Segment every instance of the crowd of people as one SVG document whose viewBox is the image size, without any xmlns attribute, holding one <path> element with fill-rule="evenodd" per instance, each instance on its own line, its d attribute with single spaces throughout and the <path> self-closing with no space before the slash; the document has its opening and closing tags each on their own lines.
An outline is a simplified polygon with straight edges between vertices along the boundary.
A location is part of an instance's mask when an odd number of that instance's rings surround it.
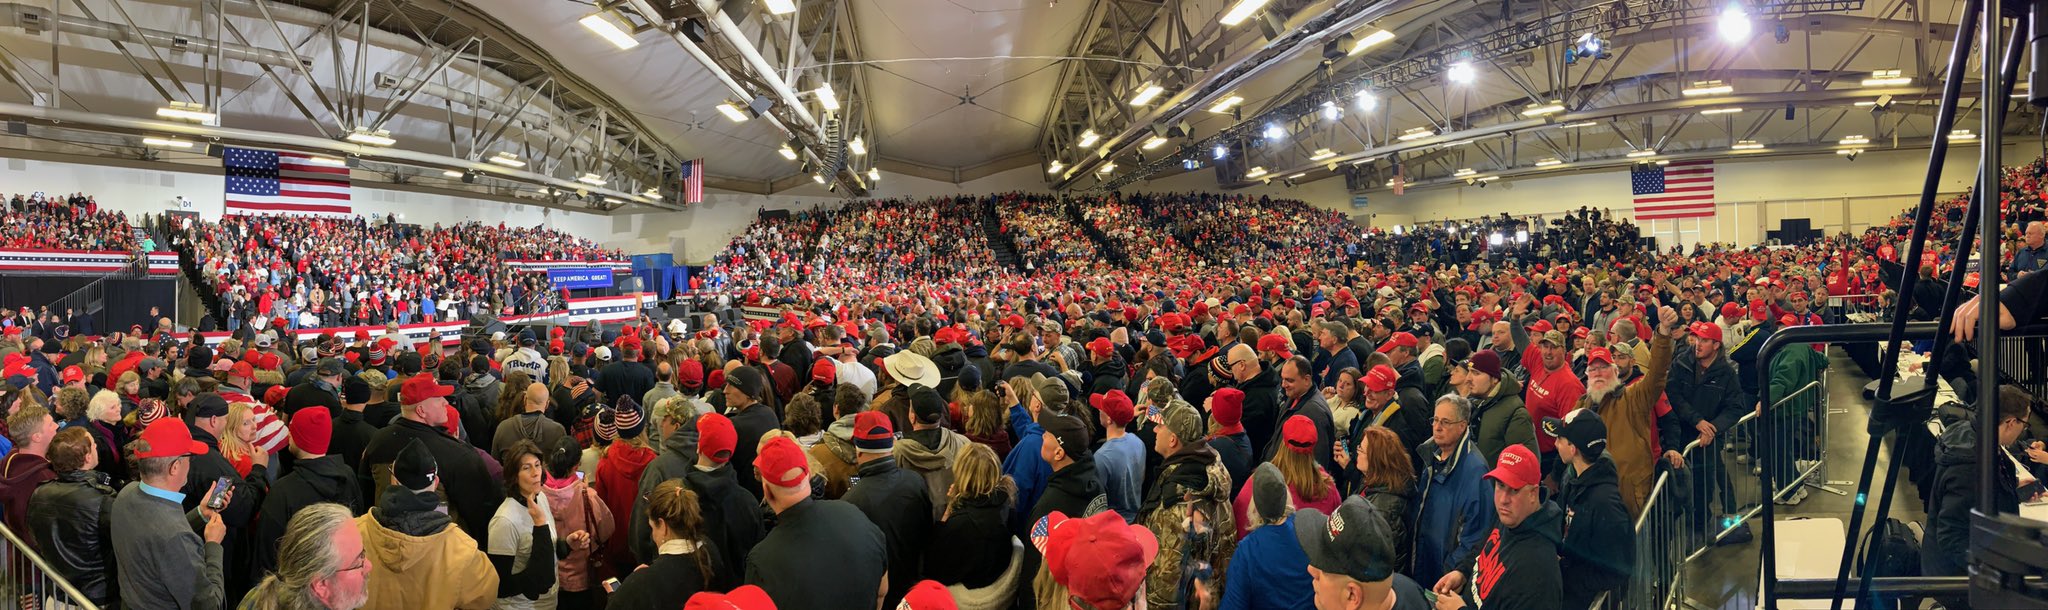
<svg viewBox="0 0 2048 610">
<path fill-rule="evenodd" d="M 997 207 L 1003 231 L 1008 233 L 1023 260 L 1027 272 L 1061 272 L 1070 273 L 1094 271 L 1103 268 L 1107 261 L 1095 242 L 1066 217 L 1064 202 L 1048 196 L 1023 197 Z"/>
<path fill-rule="evenodd" d="M 1139 207 L 1124 202 L 1122 196 L 1112 195 L 1085 197 L 1075 200 L 1085 221 L 1090 223 L 1105 236 L 1110 244 L 1124 253 L 1131 266 L 1136 269 L 1163 270 L 1205 265 L 1207 260 L 1187 248 L 1165 231 L 1163 225 L 1151 221 Z"/>
<path fill-rule="evenodd" d="M 125 212 L 101 210 L 93 196 L 81 193 L 59 196 L 36 192 L 29 195 L 15 194 L 5 201 L 4 214 L 0 214 L 0 248 L 9 249 L 98 251 L 136 252 L 140 246 Z"/>
<path fill-rule="evenodd" d="M 617 261 L 622 255 L 586 240 L 544 227 L 521 228 L 470 222 L 448 227 L 405 225 L 391 217 L 334 219 L 272 216 L 226 216 L 219 221 L 187 222 L 172 241 L 193 280 L 214 290 L 212 305 L 230 330 L 250 323 L 295 328 L 398 324 L 445 319 L 469 319 L 483 312 L 507 314 L 561 309 L 561 299 L 544 274 L 511 268 L 506 261 Z"/>
<path fill-rule="evenodd" d="M 1132 254 L 1131 270 L 1050 263 L 1027 275 L 997 265 L 979 223 L 988 204 L 1004 219 L 1045 204 L 1002 195 L 884 202 L 764 218 L 732 241 L 712 269 L 714 287 L 780 317 L 684 326 L 646 319 L 466 339 L 453 346 L 361 332 L 295 339 L 259 325 L 240 325 L 225 341 L 139 328 L 88 338 L 0 318 L 0 518 L 96 604 L 146 608 L 1093 608 L 1586 608 L 1634 580 L 1634 529 L 1658 472 L 1689 472 L 1720 453 L 1740 418 L 1822 377 L 1826 345 L 1795 344 L 1767 358 L 1757 350 L 1781 329 L 1821 324 L 1827 297 L 1888 288 L 1896 234 L 1889 226 L 1788 247 L 1637 248 L 1634 226 L 1588 208 L 1553 220 L 1495 218 L 1383 232 L 1295 202 L 1208 195 L 1139 195 L 1082 216 Z M 189 234 L 209 277 L 277 304 L 297 298 L 399 321 L 410 296 L 512 291 L 503 258 L 556 255 L 364 220 L 235 219 Z M 1946 461 L 1930 503 L 1929 574 L 1961 574 L 1975 462 Z M 1998 441 L 2015 458 L 2000 506 L 2036 496 L 2048 453 L 2028 448 L 2033 396 L 2002 386 Z M 1679 483 L 1691 526 L 1718 532 L 1732 506 L 1724 480 L 1695 475 Z M 2003 298 L 2016 324 L 2048 318 L 2048 276 L 2019 273 Z M 1966 423 L 1950 426 L 1943 449 L 1960 456 L 1979 439 Z M 1814 435 L 1812 413 L 1781 413 L 1787 435 Z M 1792 478 L 1792 456 L 1760 455 L 1780 484 Z M 1210 263 L 1165 265 L 1182 250 Z M 1768 500 L 1798 504 L 1804 487 Z M 436 303 L 437 315 L 474 312 Z"/>
</svg>

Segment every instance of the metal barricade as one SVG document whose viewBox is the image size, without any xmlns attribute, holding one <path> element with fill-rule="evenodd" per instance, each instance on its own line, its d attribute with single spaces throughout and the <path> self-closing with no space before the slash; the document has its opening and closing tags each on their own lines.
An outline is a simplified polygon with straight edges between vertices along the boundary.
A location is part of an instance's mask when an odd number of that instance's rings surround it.
<svg viewBox="0 0 2048 610">
<path fill-rule="evenodd" d="M 0 573 L 0 608 L 19 608 L 23 610 L 100 610 L 97 606 L 58 573 L 46 560 L 36 553 L 13 532 L 0 525 L 0 563 L 6 567 L 4 573 Z"/>
<path fill-rule="evenodd" d="M 1635 552 L 1630 581 L 1623 590 L 1606 596 L 1598 607 L 1629 610 L 1682 607 L 1686 574 L 1690 563 L 1757 516 L 1766 500 L 1788 500 L 1805 487 L 1815 487 L 1846 496 L 1847 492 L 1825 486 L 1827 425 L 1826 372 L 1819 378 L 1776 402 L 1768 412 L 1779 419 L 1771 439 L 1754 433 L 1760 413 L 1750 412 L 1727 430 L 1718 432 L 1715 444 L 1703 447 L 1695 440 L 1681 452 L 1687 467 L 1673 470 L 1659 458 L 1659 470 L 1642 511 L 1635 521 Z M 1758 464 L 1773 463 L 1775 490 L 1767 495 L 1761 488 Z M 1747 432 L 1747 444 L 1734 443 Z M 1773 459 L 1760 460 L 1767 451 Z"/>
<path fill-rule="evenodd" d="M 1834 295 L 1827 297 L 1826 306 L 1819 309 L 1825 324 L 1836 324 L 1870 322 L 1886 319 L 1891 313 L 1887 307 L 1880 306 L 1880 295 L 1875 293 L 1857 294 Z"/>
</svg>

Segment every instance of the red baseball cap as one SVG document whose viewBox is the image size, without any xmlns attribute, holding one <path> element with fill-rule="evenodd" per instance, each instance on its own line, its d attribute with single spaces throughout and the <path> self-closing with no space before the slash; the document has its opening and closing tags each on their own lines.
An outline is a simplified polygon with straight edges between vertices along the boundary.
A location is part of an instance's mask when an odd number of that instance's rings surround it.
<svg viewBox="0 0 2048 610">
<path fill-rule="evenodd" d="M 1527 330 L 1537 333 L 1542 333 L 1554 330 L 1554 326 L 1547 320 L 1539 320 L 1527 326 Z"/>
<path fill-rule="evenodd" d="M 405 405 L 417 404 L 432 398 L 450 396 L 453 392 L 453 388 L 441 384 L 433 377 L 425 373 L 421 373 L 413 376 L 404 381 L 400 390 L 400 404 Z"/>
<path fill-rule="evenodd" d="M 1025 319 L 1021 316 L 1016 314 L 1012 314 L 1001 319 L 1000 325 L 1016 329 L 1021 329 L 1025 327 Z"/>
<path fill-rule="evenodd" d="M 711 412 L 697 418 L 698 446 L 698 453 L 720 464 L 730 460 L 737 446 L 737 432 L 729 418 L 719 413 Z"/>
<path fill-rule="evenodd" d="M 947 587 L 933 580 L 925 580 L 916 584 L 905 596 L 899 606 L 899 610 L 958 610 L 958 605 Z"/>
<path fill-rule="evenodd" d="M 754 462 L 757 475 L 765 485 L 787 488 L 796 486 L 809 478 L 811 473 L 808 458 L 801 447 L 793 440 L 787 437 L 778 436 L 762 447 Z M 700 435 L 700 447 L 703 442 Z"/>
<path fill-rule="evenodd" d="M 1511 488 L 1522 489 L 1539 483 L 1541 479 L 1540 466 L 1536 457 L 1524 444 L 1509 444 L 1499 455 L 1496 467 L 1485 475 L 1485 478 L 1497 480 Z"/>
<path fill-rule="evenodd" d="M 1288 337 L 1275 333 L 1270 333 L 1260 337 L 1256 345 L 1257 351 L 1279 353 L 1283 359 L 1292 357 L 1291 350 L 1292 344 Z"/>
<path fill-rule="evenodd" d="M 1097 337 L 1088 343 L 1086 346 L 1089 351 L 1096 356 L 1105 358 L 1111 356 L 1115 350 L 1114 344 L 1107 337 Z"/>
<path fill-rule="evenodd" d="M 1800 325 L 1798 317 L 1791 314 L 1786 314 L 1780 317 L 1780 325 L 1788 327 Z"/>
<path fill-rule="evenodd" d="M 1689 330 L 1689 333 L 1700 338 L 1719 342 L 1723 340 L 1721 328 L 1716 324 L 1705 322 L 1694 322 Z"/>
<path fill-rule="evenodd" d="M 1361 380 L 1369 391 L 1378 392 L 1385 392 L 1394 389 L 1398 380 L 1398 372 L 1386 365 L 1375 365 Z"/>
<path fill-rule="evenodd" d="M 266 390 L 262 401 L 273 408 L 280 406 L 282 402 L 289 393 L 291 387 L 283 385 L 275 385 Z"/>
<path fill-rule="evenodd" d="M 1419 344 L 1417 338 L 1412 334 L 1408 332 L 1396 332 L 1391 335 L 1388 340 L 1379 347 L 1376 351 L 1378 353 L 1389 353 L 1398 347 L 1416 348 Z M 1545 321 L 1543 324 L 1549 324 Z"/>
<path fill-rule="evenodd" d="M 1742 314 L 1744 309 L 1742 305 L 1731 301 L 1724 303 L 1721 309 L 1721 314 L 1723 317 L 1732 318 L 1738 317 Z"/>
<path fill-rule="evenodd" d="M 64 368 L 61 372 L 60 379 L 60 384 L 68 384 L 83 381 L 85 377 L 81 367 L 75 365 Z"/>
<path fill-rule="evenodd" d="M 1119 426 L 1128 425 L 1135 417 L 1135 406 L 1129 397 L 1121 390 L 1113 389 L 1106 393 L 1094 394 L 1090 396 L 1088 401 L 1090 406 L 1109 416 L 1112 422 Z"/>
<path fill-rule="evenodd" d="M 1305 416 L 1297 414 L 1290 417 L 1283 425 L 1282 435 L 1287 449 L 1298 454 L 1304 454 L 1311 453 L 1318 440 L 1318 434 L 1314 422 Z"/>
<path fill-rule="evenodd" d="M 1612 365 L 1614 361 L 1610 350 L 1604 347 L 1594 347 L 1587 350 L 1586 360 L 1589 367 L 1596 362 L 1606 363 Z"/>
<path fill-rule="evenodd" d="M 255 368 L 249 358 L 233 363 L 227 376 L 249 379 L 253 378 Z"/>
<path fill-rule="evenodd" d="M 1158 554 L 1159 546 L 1156 536 L 1143 526 L 1127 524 L 1114 511 L 1106 511 L 1087 518 L 1066 520 L 1050 532 L 1047 546 L 1048 570 L 1056 582 L 1067 586 L 1069 593 L 1099 610 L 1119 610 L 1128 606 L 1143 583 L 1148 569 Z"/>
<path fill-rule="evenodd" d="M 821 384 L 831 384 L 836 382 L 837 374 L 837 366 L 831 359 L 821 358 L 814 362 L 811 372 L 811 380 Z"/>
<path fill-rule="evenodd" d="M 1584 339 L 1590 337 L 1590 329 L 1583 327 L 1578 327 L 1573 330 L 1572 336 L 1577 339 Z"/>
<path fill-rule="evenodd" d="M 136 458 L 151 458 L 174 457 L 208 453 L 208 447 L 203 443 L 194 440 L 184 421 L 173 418 L 162 418 L 151 422 L 141 434 L 134 454 Z"/>
<path fill-rule="evenodd" d="M 765 591 L 754 585 L 746 585 L 737 588 L 728 593 L 700 592 L 690 596 L 685 605 L 685 610 L 776 610 L 775 604 Z"/>
<path fill-rule="evenodd" d="M 1749 307 L 1750 313 L 1752 318 L 1757 321 L 1763 321 L 1768 319 L 1769 309 L 1763 300 L 1750 300 Z"/>
</svg>

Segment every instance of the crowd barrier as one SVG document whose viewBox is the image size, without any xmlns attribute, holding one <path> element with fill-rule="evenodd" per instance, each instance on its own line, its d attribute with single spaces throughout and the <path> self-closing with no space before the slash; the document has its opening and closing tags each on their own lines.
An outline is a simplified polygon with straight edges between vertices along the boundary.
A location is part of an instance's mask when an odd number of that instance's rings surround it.
<svg viewBox="0 0 2048 610">
<path fill-rule="evenodd" d="M 1825 480 L 1828 408 L 1825 372 L 1817 379 L 1773 403 L 1768 412 L 1777 419 L 1776 432 L 1766 439 L 1756 432 L 1761 413 L 1752 411 L 1726 430 L 1719 431 L 1713 444 L 1702 447 L 1696 439 L 1681 451 L 1686 467 L 1676 470 L 1661 462 L 1648 499 L 1635 523 L 1634 558 L 1630 580 L 1622 591 L 1605 596 L 1596 607 L 1618 610 L 1636 610 L 1686 607 L 1685 582 L 1694 561 L 1725 539 L 1734 536 L 1762 511 L 1762 502 L 1790 500 L 1809 487 L 1847 496 Z M 1775 488 L 1767 494 L 1761 488 L 1758 464 L 1773 463 Z"/>
<path fill-rule="evenodd" d="M 89 600 L 69 582 L 62 578 L 46 560 L 36 553 L 13 532 L 4 526 L 0 526 L 0 562 L 4 562 L 5 570 L 0 576 L 0 607 L 11 607 L 26 610 L 99 610 L 99 606 Z"/>
<path fill-rule="evenodd" d="M 657 300 L 653 293 L 636 293 L 625 295 L 568 299 L 566 310 L 503 317 L 498 320 L 507 325 L 535 324 L 566 325 L 591 322 L 619 322 L 634 320 L 643 308 L 652 307 Z M 459 344 L 470 322 L 454 321 L 400 325 L 400 333 L 409 341 L 415 343 L 438 340 L 445 346 Z M 338 336 L 349 337 L 362 330 L 374 340 L 387 334 L 386 326 L 338 326 L 297 328 L 286 330 L 296 341 L 311 340 L 330 332 Z M 211 344 L 232 336 L 232 332 L 207 332 L 200 334 Z"/>
<path fill-rule="evenodd" d="M 1891 312 L 1889 308 L 1880 306 L 1878 294 L 1846 294 L 1829 296 L 1825 306 L 1821 308 L 1820 313 L 1825 324 L 1863 323 L 1887 320 Z"/>
</svg>

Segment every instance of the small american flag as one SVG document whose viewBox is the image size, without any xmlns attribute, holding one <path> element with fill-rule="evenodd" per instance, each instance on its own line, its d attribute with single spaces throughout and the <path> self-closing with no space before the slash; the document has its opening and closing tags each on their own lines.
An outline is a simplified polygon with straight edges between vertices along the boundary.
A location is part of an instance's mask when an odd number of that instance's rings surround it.
<svg viewBox="0 0 2048 610">
<path fill-rule="evenodd" d="M 1050 515 L 1037 519 L 1032 528 L 1030 534 L 1031 542 L 1039 553 L 1043 555 L 1049 536 L 1049 527 Z"/>
<path fill-rule="evenodd" d="M 1669 165 L 1639 164 L 1630 172 L 1636 221 L 1666 219 L 1699 218 L 1715 217 L 1714 168 L 1712 160 L 1692 161 L 1673 161 Z"/>
<path fill-rule="evenodd" d="M 704 198 L 703 190 L 704 184 L 704 175 L 703 158 L 684 162 L 680 168 L 680 173 L 683 180 L 683 203 L 702 203 Z"/>
<path fill-rule="evenodd" d="M 301 154 L 229 147 L 224 152 L 225 185 L 224 212 L 228 215 L 287 215 L 345 217 L 352 216 L 350 169 L 337 161 Z"/>
</svg>

